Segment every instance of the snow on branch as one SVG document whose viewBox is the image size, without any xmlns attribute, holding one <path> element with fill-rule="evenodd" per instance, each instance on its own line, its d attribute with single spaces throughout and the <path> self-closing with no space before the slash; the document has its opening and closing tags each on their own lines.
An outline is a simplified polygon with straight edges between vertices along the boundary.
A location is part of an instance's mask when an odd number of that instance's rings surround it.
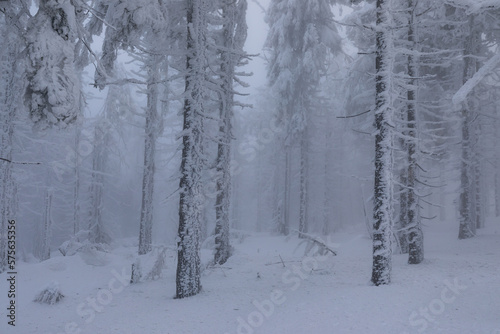
<svg viewBox="0 0 500 334">
<path fill-rule="evenodd" d="M 451 5 L 457 7 L 466 9 L 466 14 L 476 14 L 486 10 L 500 9 L 500 2 L 497 0 L 447 0 L 446 2 Z"/>
<path fill-rule="evenodd" d="M 498 53 L 489 60 L 475 73 L 473 77 L 468 80 L 454 95 L 452 98 L 452 102 L 455 107 L 459 106 L 463 102 L 465 101 L 468 95 L 487 75 L 491 74 L 500 62 L 500 53 Z"/>
<path fill-rule="evenodd" d="M 296 230 L 292 230 L 292 231 L 297 233 L 303 238 L 313 242 L 315 244 L 316 244 L 322 249 L 330 252 L 335 256 L 338 254 L 330 247 L 324 242 L 316 237 L 312 235 Z"/>
</svg>

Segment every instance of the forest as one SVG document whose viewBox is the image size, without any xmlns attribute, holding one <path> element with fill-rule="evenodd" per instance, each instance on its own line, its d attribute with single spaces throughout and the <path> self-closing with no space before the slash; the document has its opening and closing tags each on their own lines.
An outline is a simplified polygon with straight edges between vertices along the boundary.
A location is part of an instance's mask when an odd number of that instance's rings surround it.
<svg viewBox="0 0 500 334">
<path fill-rule="evenodd" d="M 0 281 L 1 333 L 169 333 L 331 333 L 334 327 L 341 333 L 500 333 L 500 263 L 500 147 L 500 13 L 500 0 L 0 0 Z M 395 310 L 401 297 L 410 304 Z M 127 317 L 129 312 L 138 312 L 138 321 Z"/>
</svg>

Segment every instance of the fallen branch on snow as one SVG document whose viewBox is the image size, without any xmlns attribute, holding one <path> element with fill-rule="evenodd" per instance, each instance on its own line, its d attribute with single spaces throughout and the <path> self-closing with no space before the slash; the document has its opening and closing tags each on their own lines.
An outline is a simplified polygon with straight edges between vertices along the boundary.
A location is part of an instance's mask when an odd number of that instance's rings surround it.
<svg viewBox="0 0 500 334">
<path fill-rule="evenodd" d="M 296 232 L 302 237 L 316 244 L 325 250 L 329 251 L 330 252 L 335 256 L 338 254 L 324 242 L 321 240 L 312 235 L 302 232 L 301 232 L 297 230 L 292 230 L 295 232 Z"/>
</svg>

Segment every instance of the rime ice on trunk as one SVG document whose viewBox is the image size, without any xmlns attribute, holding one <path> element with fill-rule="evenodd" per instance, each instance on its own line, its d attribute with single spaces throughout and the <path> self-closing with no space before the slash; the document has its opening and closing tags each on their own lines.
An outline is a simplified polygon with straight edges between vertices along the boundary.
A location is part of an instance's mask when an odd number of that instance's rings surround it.
<svg viewBox="0 0 500 334">
<path fill-rule="evenodd" d="M 407 156 L 408 160 L 407 179 L 407 190 L 406 194 L 407 198 L 407 215 L 408 241 L 409 264 L 417 264 L 423 261 L 424 256 L 423 249 L 423 235 L 420 218 L 418 197 L 416 193 L 417 163 L 417 146 L 416 109 L 415 102 L 416 98 L 415 83 L 415 79 L 417 72 L 415 58 L 411 53 L 408 57 L 408 73 L 409 81 L 407 95 L 407 126 L 408 130 L 407 143 Z M 415 16 L 415 10 L 413 0 L 408 0 L 408 6 L 409 10 L 408 41 L 412 51 L 416 51 L 415 28 L 415 24 L 414 20 Z"/>
<path fill-rule="evenodd" d="M 399 194 L 399 221 L 396 226 L 397 230 L 397 236 L 399 244 L 399 247 L 401 254 L 407 254 L 409 250 L 408 249 L 407 221 L 408 215 L 408 203 L 407 180 L 407 171 L 404 167 L 400 172 L 399 183 L 400 181 Z M 402 139 L 402 149 L 404 150 L 406 149 L 406 145 Z"/>
<path fill-rule="evenodd" d="M 459 212 L 460 215 L 459 220 L 460 222 L 458 239 L 464 239 L 473 237 L 476 233 L 476 227 L 477 225 L 475 212 L 477 208 L 475 204 L 477 198 L 475 192 L 477 191 L 474 177 L 480 177 L 474 174 L 475 154 L 473 150 L 472 136 L 475 134 L 473 127 L 476 111 L 474 107 L 474 97 L 469 97 L 463 104 L 461 112 L 462 126 L 462 153 L 460 185 Z M 469 25 L 470 33 L 465 42 L 464 53 L 464 67 L 463 82 L 464 84 L 477 72 L 477 61 L 476 57 L 480 36 L 474 28 L 474 22 L 475 18 L 472 14 L 469 19 Z"/>
<path fill-rule="evenodd" d="M 307 196 L 308 196 L 307 192 L 308 180 L 307 176 L 308 166 L 308 134 L 307 129 L 304 129 L 301 137 L 300 156 L 300 195 L 299 230 L 299 237 L 303 237 L 301 233 L 308 233 L 307 207 Z"/>
<path fill-rule="evenodd" d="M 376 134 L 375 139 L 375 171 L 374 204 L 373 245 L 373 251 L 372 284 L 377 285 L 390 284 L 392 250 L 391 249 L 392 207 L 392 136 L 390 127 L 392 123 L 392 110 L 390 93 L 392 71 L 390 59 L 390 51 L 392 44 L 389 26 L 389 0 L 377 0 L 376 23 L 376 94 L 375 117 Z"/>
<path fill-rule="evenodd" d="M 292 170 L 292 162 L 291 164 L 292 158 L 292 150 L 291 145 L 285 145 L 285 169 L 284 173 L 285 177 L 283 207 L 283 219 L 282 224 L 280 227 L 280 233 L 284 235 L 288 235 L 290 231 L 290 207 L 291 193 L 292 173 L 291 168 Z M 288 135 L 291 132 L 287 131 Z"/>
<path fill-rule="evenodd" d="M 152 250 L 152 235 L 153 213 L 154 180 L 155 168 L 155 160 L 156 142 L 158 134 L 158 110 L 157 112 L 158 101 L 159 61 L 159 56 L 155 55 L 151 55 L 147 66 L 148 70 L 147 104 L 145 126 L 144 168 L 143 171 L 142 197 L 139 238 L 139 255 L 146 254 Z"/>
<path fill-rule="evenodd" d="M 237 22 L 237 18 L 242 16 L 237 14 L 238 7 L 236 1 L 222 1 L 222 18 L 223 22 L 222 35 L 223 40 L 221 54 L 221 85 L 220 118 L 218 151 L 216 164 L 217 178 L 216 217 L 215 238 L 216 248 L 214 258 L 215 263 L 222 264 L 226 262 L 230 255 L 229 230 L 229 218 L 231 187 L 231 175 L 230 171 L 232 128 L 231 124 L 233 116 L 234 94 L 233 82 L 234 78 L 237 59 L 233 53 L 238 52 L 242 45 L 236 45 L 235 40 L 235 30 Z M 246 28 L 244 32 L 246 36 Z"/>
<path fill-rule="evenodd" d="M 18 53 L 21 46 L 10 18 L 15 17 L 11 4 L 6 10 L 8 14 L 3 16 L 5 21 L 0 23 L 2 35 L 0 38 L 1 44 L 7 46 L 0 51 L 0 66 L 3 80 L 3 86 L 0 95 L 0 104 L 2 112 L 0 114 L 0 157 L 8 160 L 12 160 L 12 141 L 14 130 L 14 123 L 17 107 L 17 102 L 20 98 L 19 76 L 17 71 L 18 65 Z M 12 163 L 1 159 L 0 164 L 0 274 L 6 269 L 7 263 L 7 225 L 9 220 L 15 219 L 15 215 L 16 197 L 15 193 L 16 185 L 12 175 Z"/>
<path fill-rule="evenodd" d="M 103 215 L 104 189 L 104 178 L 106 159 L 105 149 L 109 143 L 109 137 L 106 132 L 105 125 L 107 120 L 104 118 L 95 126 L 95 131 L 92 161 L 91 194 L 91 201 L 89 223 L 89 241 L 96 244 L 107 244 L 111 241 L 109 236 L 105 231 L 102 213 Z"/>
<path fill-rule="evenodd" d="M 79 154 L 80 136 L 80 128 L 78 122 L 75 125 L 75 146 L 74 150 L 75 154 L 74 159 L 75 159 L 74 164 L 74 176 L 73 199 L 73 235 L 76 235 L 80 230 L 80 169 L 80 158 Z M 82 101 L 79 106 L 82 107 Z"/>
<path fill-rule="evenodd" d="M 50 258 L 51 229 L 52 221 L 52 216 L 51 212 L 52 208 L 52 190 L 47 188 L 45 195 L 45 205 L 44 210 L 43 219 L 39 228 L 39 232 L 35 236 L 34 248 L 33 252 L 34 256 L 40 260 L 40 261 L 44 261 Z"/>
<path fill-rule="evenodd" d="M 178 259 L 176 275 L 176 298 L 183 298 L 195 295 L 201 291 L 200 274 L 201 269 L 200 254 L 200 245 L 201 223 L 204 205 L 202 174 L 204 163 L 203 159 L 202 126 L 204 96 L 203 92 L 205 60 L 206 31 L 206 5 L 205 0 L 188 0 L 186 4 L 187 44 L 185 96 L 183 112 L 183 125 L 181 167 L 179 215 L 178 238 Z"/>
</svg>

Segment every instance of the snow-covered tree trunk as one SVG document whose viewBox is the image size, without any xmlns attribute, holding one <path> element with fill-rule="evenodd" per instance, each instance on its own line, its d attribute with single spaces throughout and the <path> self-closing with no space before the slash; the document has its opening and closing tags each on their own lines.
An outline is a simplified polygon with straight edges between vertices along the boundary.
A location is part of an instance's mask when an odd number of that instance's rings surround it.
<svg viewBox="0 0 500 334">
<path fill-rule="evenodd" d="M 95 244 L 107 244 L 111 241 L 109 235 L 106 233 L 103 220 L 103 215 L 104 177 L 106 162 L 105 150 L 108 144 L 108 136 L 105 128 L 106 118 L 97 123 L 95 129 L 94 142 L 92 154 L 92 159 L 91 194 L 91 200 L 89 222 L 89 229 L 90 233 L 89 237 L 89 241 Z"/>
<path fill-rule="evenodd" d="M 307 127 L 303 130 L 301 138 L 300 151 L 300 196 L 299 219 L 299 237 L 303 237 L 301 233 L 308 233 L 309 228 L 308 223 L 307 211 L 308 207 L 308 174 L 307 176 L 308 168 L 308 134 Z"/>
<path fill-rule="evenodd" d="M 206 0 L 187 0 L 186 5 L 187 40 L 186 74 L 185 79 L 185 97 L 183 111 L 183 120 L 181 168 L 179 215 L 178 238 L 178 259 L 176 277 L 176 298 L 185 298 L 199 293 L 201 289 L 200 274 L 201 270 L 200 251 L 200 239 L 203 211 L 205 202 L 202 176 L 205 163 L 203 157 L 203 133 L 204 97 L 206 37 L 207 32 L 206 19 L 206 13 L 207 9 Z"/>
<path fill-rule="evenodd" d="M 284 168 L 282 167 L 286 164 L 282 163 L 283 157 L 278 150 L 278 146 L 276 146 L 274 155 L 275 159 L 275 164 L 273 172 L 273 204 L 274 208 L 273 213 L 273 225 L 275 229 L 278 233 L 283 234 L 284 232 L 284 193 L 283 195 L 285 182 L 284 181 L 283 174 Z"/>
<path fill-rule="evenodd" d="M 481 126 L 479 118 L 477 118 L 475 123 L 474 129 L 475 133 L 474 138 L 475 136 L 475 148 L 474 152 L 475 157 L 473 161 L 474 175 L 474 189 L 475 199 L 474 203 L 475 207 L 475 219 L 476 229 L 484 227 L 484 216 L 485 212 L 483 202 L 483 184 L 482 180 L 483 176 L 482 173 L 483 167 L 482 169 L 481 154 L 477 151 L 482 147 L 481 134 Z"/>
<path fill-rule="evenodd" d="M 245 0 L 236 1 L 230 0 L 223 0 L 221 4 L 222 6 L 222 18 L 223 22 L 222 35 L 223 40 L 221 54 L 221 85 L 220 118 L 218 152 L 216 164 L 217 180 L 216 215 L 216 224 L 215 235 L 216 251 L 214 257 L 215 263 L 222 264 L 226 262 L 230 255 L 229 232 L 230 223 L 229 223 L 231 187 L 231 156 L 232 124 L 234 100 L 234 89 L 233 84 L 235 73 L 235 68 L 238 62 L 246 36 L 246 27 L 245 16 L 247 4 Z"/>
<path fill-rule="evenodd" d="M 75 159 L 74 164 L 74 176 L 73 197 L 73 234 L 76 235 L 80 230 L 80 158 L 79 151 L 80 139 L 81 131 L 78 122 L 75 126 L 75 146 L 74 150 L 75 154 L 74 159 Z"/>
<path fill-rule="evenodd" d="M 234 66 L 233 57 L 230 53 L 233 46 L 233 38 L 235 10 L 234 5 L 223 2 L 222 12 L 224 23 L 223 29 L 224 49 L 221 54 L 222 96 L 221 96 L 219 137 L 216 166 L 217 180 L 217 192 L 215 208 L 216 214 L 215 241 L 215 249 L 214 262 L 218 264 L 224 264 L 230 256 L 229 231 L 229 218 L 231 187 L 230 160 L 231 156 L 231 125 L 233 102 L 233 86 Z"/>
<path fill-rule="evenodd" d="M 392 86 L 392 39 L 390 27 L 390 0 L 376 0 L 376 88 L 375 121 L 376 130 L 375 141 L 375 170 L 374 203 L 373 244 L 373 252 L 372 283 L 376 286 L 390 283 L 391 273 L 391 258 L 392 254 L 391 243 L 392 215 L 392 200 L 393 172 L 392 151 L 393 143 L 391 129 L 393 122 L 393 116 L 391 90 Z"/>
<path fill-rule="evenodd" d="M 408 243 L 409 255 L 408 264 L 416 264 L 421 263 L 424 257 L 423 248 L 423 234 L 421 226 L 421 221 L 419 213 L 419 205 L 418 196 L 416 192 L 417 168 L 417 139 L 416 98 L 416 82 L 417 70 L 415 56 L 410 52 L 407 60 L 408 64 L 407 73 L 409 78 L 407 94 L 407 126 L 408 130 L 407 139 L 407 157 L 408 161 L 407 180 L 407 213 Z M 415 5 L 413 0 L 408 0 L 409 19 L 408 30 L 408 40 L 410 51 L 416 52 L 415 19 Z"/>
<path fill-rule="evenodd" d="M 494 173 L 494 190 L 495 212 L 495 216 L 500 218 L 500 169 L 497 167 Z M 500 107 L 497 103 L 495 106 L 496 113 L 496 117 L 494 120 L 495 135 L 495 139 L 497 142 L 500 141 L 500 123 L 499 119 L 500 115 Z M 496 166 L 500 166 L 500 149 L 497 147 L 495 147 L 494 156 L 495 160 L 494 162 Z"/>
<path fill-rule="evenodd" d="M 158 133 L 158 97 L 159 95 L 158 84 L 160 77 L 159 73 L 160 57 L 157 55 L 149 55 L 147 67 L 148 74 L 147 97 L 147 104 L 145 118 L 145 133 L 144 156 L 141 211 L 140 218 L 139 245 L 138 255 L 148 254 L 152 249 L 153 204 L 154 188 L 155 162 L 156 144 Z"/>
<path fill-rule="evenodd" d="M 19 92 L 21 89 L 20 85 L 21 79 L 18 73 L 19 67 L 19 60 L 18 53 L 20 52 L 21 44 L 18 36 L 14 31 L 16 28 L 12 20 L 16 16 L 10 4 L 2 15 L 3 19 L 0 23 L 1 34 L 0 41 L 4 47 L 0 51 L 0 68 L 2 75 L 2 81 L 0 89 L 0 155 L 0 194 L 0 274 L 7 268 L 7 225 L 9 220 L 15 219 L 15 182 L 12 176 L 12 149 L 15 117 L 18 106 L 17 102 L 20 98 Z"/>
<path fill-rule="evenodd" d="M 408 253 L 408 232 L 407 228 L 408 216 L 408 205 L 407 168 L 402 168 L 400 172 L 399 180 L 400 184 L 399 189 L 399 221 L 397 225 L 398 232 L 397 233 L 398 240 L 401 253 L 404 254 Z M 402 145 L 403 150 L 407 147 L 402 139 Z"/>
<path fill-rule="evenodd" d="M 285 184 L 284 184 L 283 212 L 283 220 L 279 232 L 284 235 L 288 235 L 290 230 L 290 202 L 291 198 L 292 162 L 291 164 L 292 158 L 292 150 L 291 145 L 285 145 L 285 157 L 284 178 Z"/>
<path fill-rule="evenodd" d="M 332 203 L 330 188 L 330 178 L 329 178 L 331 167 L 331 156 L 330 149 L 332 133 L 331 132 L 331 123 L 330 118 L 327 114 L 327 130 L 325 134 L 325 144 L 324 171 L 323 211 L 323 221 L 322 234 L 326 236 L 330 234 L 332 231 L 331 223 Z"/>
<path fill-rule="evenodd" d="M 45 195 L 45 205 L 44 210 L 43 219 L 39 228 L 39 232 L 35 236 L 34 254 L 40 261 L 44 261 L 50 258 L 51 233 L 52 219 L 52 189 L 48 188 Z"/>
<path fill-rule="evenodd" d="M 473 135 L 475 134 L 471 128 L 474 124 L 476 111 L 473 107 L 475 102 L 468 99 L 462 103 L 461 116 L 462 138 L 461 147 L 462 153 L 460 187 L 459 212 L 460 216 L 459 239 L 466 239 L 474 236 L 476 232 L 476 222 L 474 213 L 476 209 L 474 204 L 476 197 L 474 192 L 475 188 L 474 171 L 474 155 L 472 144 Z M 469 19 L 469 36 L 465 39 L 464 54 L 464 66 L 463 83 L 465 84 L 477 71 L 477 53 L 479 38 L 477 31 L 474 28 L 475 22 L 475 16 L 471 15 Z"/>
</svg>

